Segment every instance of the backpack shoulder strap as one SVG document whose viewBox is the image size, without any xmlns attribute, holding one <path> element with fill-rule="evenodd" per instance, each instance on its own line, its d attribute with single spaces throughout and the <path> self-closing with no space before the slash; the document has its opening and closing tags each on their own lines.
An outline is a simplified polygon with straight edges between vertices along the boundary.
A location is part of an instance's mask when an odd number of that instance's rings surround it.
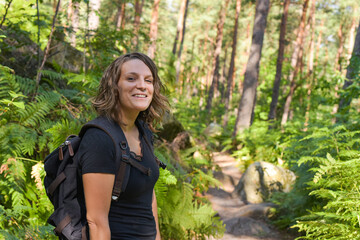
<svg viewBox="0 0 360 240">
<path fill-rule="evenodd" d="M 154 149 L 154 136 L 152 131 L 151 131 L 146 123 L 140 120 L 137 120 L 137 125 L 139 129 L 139 130 L 144 137 L 144 139 L 149 148 L 154 156 L 155 159 L 158 165 L 159 166 L 164 169 L 165 169 L 167 165 L 161 161 L 155 156 Z"/>
</svg>

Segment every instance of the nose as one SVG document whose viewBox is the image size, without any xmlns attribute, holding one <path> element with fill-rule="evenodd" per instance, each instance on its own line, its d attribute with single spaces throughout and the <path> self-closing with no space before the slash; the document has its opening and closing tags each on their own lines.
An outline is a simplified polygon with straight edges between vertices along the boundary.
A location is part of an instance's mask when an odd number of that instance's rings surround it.
<svg viewBox="0 0 360 240">
<path fill-rule="evenodd" d="M 139 78 L 137 82 L 137 88 L 143 90 L 144 90 L 146 86 L 145 83 L 145 79 L 143 78 Z"/>
</svg>

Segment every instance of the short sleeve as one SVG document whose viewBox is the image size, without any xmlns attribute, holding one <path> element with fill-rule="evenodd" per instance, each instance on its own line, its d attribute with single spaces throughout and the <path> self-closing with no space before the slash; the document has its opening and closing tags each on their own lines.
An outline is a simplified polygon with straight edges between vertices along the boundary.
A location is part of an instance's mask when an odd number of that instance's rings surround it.
<svg viewBox="0 0 360 240">
<path fill-rule="evenodd" d="M 82 174 L 89 173 L 104 173 L 115 174 L 116 168 L 116 160 L 115 158 L 116 154 L 114 145 L 112 139 L 103 131 L 99 129 L 95 128 L 91 128 L 86 131 L 83 137 L 80 144 L 77 154 L 76 154 L 79 161 L 80 167 L 81 165 Z"/>
</svg>

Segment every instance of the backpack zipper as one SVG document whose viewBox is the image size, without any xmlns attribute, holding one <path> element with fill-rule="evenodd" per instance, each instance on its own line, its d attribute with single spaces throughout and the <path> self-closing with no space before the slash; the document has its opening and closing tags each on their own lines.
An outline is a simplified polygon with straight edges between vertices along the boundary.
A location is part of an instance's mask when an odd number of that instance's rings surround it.
<svg viewBox="0 0 360 240">
<path fill-rule="evenodd" d="M 68 141 L 65 141 L 65 145 L 69 146 L 68 147 L 70 156 L 74 156 L 74 152 L 70 141 L 66 140 Z"/>
<path fill-rule="evenodd" d="M 74 156 L 74 152 L 70 141 L 66 140 L 68 141 L 66 141 L 59 146 L 59 160 L 62 161 L 63 159 L 63 149 L 61 149 L 65 146 L 68 146 L 69 154 L 71 157 Z"/>
</svg>

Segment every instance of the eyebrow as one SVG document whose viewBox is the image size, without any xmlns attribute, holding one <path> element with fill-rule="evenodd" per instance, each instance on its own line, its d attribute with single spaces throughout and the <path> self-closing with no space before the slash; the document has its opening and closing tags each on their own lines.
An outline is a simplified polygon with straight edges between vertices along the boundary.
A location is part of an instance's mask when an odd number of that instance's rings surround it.
<svg viewBox="0 0 360 240">
<path fill-rule="evenodd" d="M 138 73 L 134 72 L 129 72 L 124 74 L 133 75 L 140 75 Z M 153 78 L 153 76 L 151 75 L 147 75 L 144 77 L 149 77 Z"/>
</svg>

